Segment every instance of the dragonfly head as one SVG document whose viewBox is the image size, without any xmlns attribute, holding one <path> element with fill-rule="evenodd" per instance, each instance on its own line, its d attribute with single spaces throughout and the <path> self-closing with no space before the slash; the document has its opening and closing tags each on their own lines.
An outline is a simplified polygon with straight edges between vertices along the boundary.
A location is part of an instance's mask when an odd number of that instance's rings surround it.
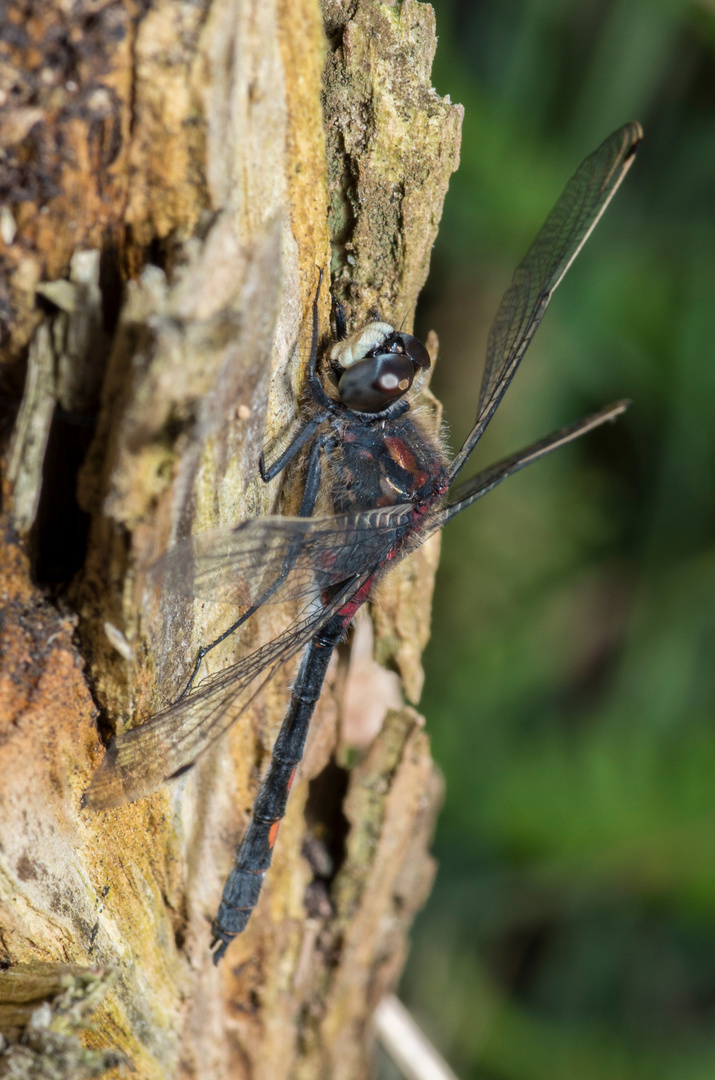
<svg viewBox="0 0 715 1080">
<path fill-rule="evenodd" d="M 409 390 L 418 371 L 431 367 L 427 348 L 414 336 L 394 329 L 390 324 L 374 320 L 361 330 L 333 346 L 330 356 L 337 379 L 338 393 L 343 404 L 356 412 L 375 413 L 383 410 Z"/>
</svg>

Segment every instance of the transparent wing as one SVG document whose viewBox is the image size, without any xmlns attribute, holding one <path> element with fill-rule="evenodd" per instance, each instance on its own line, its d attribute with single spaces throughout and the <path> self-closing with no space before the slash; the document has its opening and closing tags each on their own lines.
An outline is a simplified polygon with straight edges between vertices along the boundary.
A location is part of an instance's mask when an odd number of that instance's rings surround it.
<svg viewBox="0 0 715 1080">
<path fill-rule="evenodd" d="M 438 511 L 435 517 L 440 528 L 462 510 L 488 493 L 510 476 L 604 424 L 613 421 L 629 407 L 630 401 L 620 401 L 558 431 L 482 471 L 454 488 L 450 492 L 450 501 Z"/>
<path fill-rule="evenodd" d="M 604 424 L 613 421 L 628 409 L 632 402 L 624 400 L 606 407 L 591 415 L 548 436 L 483 470 L 451 489 L 446 501 L 429 513 L 421 524 L 419 533 L 409 535 L 405 544 L 401 546 L 395 561 L 412 552 L 434 533 L 442 528 L 458 513 L 490 492 L 510 476 Z"/>
<path fill-rule="evenodd" d="M 85 805 L 94 809 L 115 806 L 148 794 L 187 768 L 232 725 L 281 665 L 305 647 L 318 629 L 350 599 L 380 568 L 381 561 L 345 582 L 328 604 L 314 605 L 280 635 L 239 662 L 200 684 L 195 690 L 142 725 L 114 738 L 85 796 Z M 465 507 L 482 497 L 512 474 L 621 414 L 630 403 L 620 402 L 542 440 L 481 472 L 451 491 L 451 501 L 424 518 L 420 528 L 397 547 L 395 562 L 411 551 Z M 406 517 L 411 508 L 406 506 L 385 511 L 374 511 L 354 517 L 379 522 L 380 515 L 386 517 L 394 530 L 394 517 Z M 297 519 L 301 525 L 308 525 L 310 520 Z M 290 519 L 277 519 L 291 526 Z M 322 519 L 325 526 L 334 519 Z"/>
<path fill-rule="evenodd" d="M 328 603 L 303 614 L 280 635 L 242 660 L 200 684 L 196 689 L 143 724 L 114 738 L 84 797 L 84 805 L 92 809 L 116 806 L 150 793 L 171 778 L 185 771 L 232 725 L 281 665 L 305 647 L 320 627 L 345 604 L 370 577 L 369 572 L 347 582 Z"/>
<path fill-rule="evenodd" d="M 191 598 L 196 596 L 244 606 L 258 603 L 275 603 L 302 597 L 319 597 L 325 587 L 339 583 L 383 561 L 412 520 L 413 507 L 409 504 L 400 505 L 358 513 L 316 518 L 262 517 L 248 520 L 234 527 L 214 530 L 196 536 L 175 546 L 153 566 L 150 572 L 150 580 L 162 589 Z"/>
<path fill-rule="evenodd" d="M 513 279 L 502 300 L 488 338 L 487 355 L 480 395 L 476 424 L 450 468 L 450 480 L 455 478 L 486 428 L 508 387 L 549 303 L 551 296 L 593 229 L 629 169 L 642 139 L 640 124 L 630 123 L 617 130 L 592 154 L 584 161 L 570 180 L 527 254 L 516 270 Z"/>
</svg>

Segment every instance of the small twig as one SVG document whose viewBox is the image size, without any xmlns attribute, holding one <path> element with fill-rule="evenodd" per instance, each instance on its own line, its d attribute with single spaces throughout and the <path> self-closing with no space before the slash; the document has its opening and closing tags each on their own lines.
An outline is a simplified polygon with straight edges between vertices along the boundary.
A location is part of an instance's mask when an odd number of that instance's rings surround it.
<svg viewBox="0 0 715 1080">
<path fill-rule="evenodd" d="M 401 1071 L 407 1080 L 457 1080 L 456 1076 L 425 1036 L 411 1015 L 395 995 L 388 995 L 382 999 L 374 1015 L 374 1023 L 377 1036 L 384 1049 Z"/>
</svg>

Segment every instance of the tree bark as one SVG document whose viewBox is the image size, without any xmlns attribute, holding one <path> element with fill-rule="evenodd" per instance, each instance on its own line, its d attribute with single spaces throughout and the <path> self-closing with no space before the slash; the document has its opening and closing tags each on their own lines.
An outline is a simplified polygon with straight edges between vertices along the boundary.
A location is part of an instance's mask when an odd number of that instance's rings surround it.
<svg viewBox="0 0 715 1080">
<path fill-rule="evenodd" d="M 96 1009 L 83 1045 L 110 1056 L 75 1059 L 58 1076 L 96 1075 L 124 1053 L 139 1077 L 358 1078 L 369 1073 L 371 1012 L 400 976 L 411 920 L 425 898 L 434 872 L 428 849 L 440 788 L 421 721 L 368 656 L 358 681 L 346 647 L 330 674 L 258 908 L 218 969 L 209 953 L 210 923 L 288 699 L 296 664 L 287 664 L 225 738 L 187 776 L 131 806 L 97 814 L 81 809 L 81 798 L 113 732 L 142 721 L 181 691 L 197 649 L 234 621 L 237 609 L 156 593 L 146 571 L 172 543 L 195 532 L 258 514 L 291 512 L 300 496 L 300 470 L 282 488 L 257 479 L 258 452 L 298 414 L 306 368 L 318 267 L 331 267 L 332 288 L 356 323 L 372 308 L 406 327 L 424 279 L 450 173 L 457 165 L 461 112 L 428 85 L 435 44 L 433 9 L 409 0 L 394 8 L 369 0 L 205 0 L 89 0 L 72 5 L 8 0 L 0 19 L 5 64 L 0 75 L 0 376 L 3 385 L 0 726 L 0 1026 L 11 1043 L 0 1057 L 0 1072 L 31 1047 L 37 1070 L 59 1060 L 55 1036 L 72 1040 Z M 392 575 L 372 612 L 379 660 L 400 675 L 407 698 L 417 701 L 437 550 L 432 540 Z M 279 633 L 291 612 L 265 607 L 237 642 L 230 638 L 209 655 L 213 671 Z M 329 340 L 329 296 L 322 291 L 321 342 Z"/>
</svg>

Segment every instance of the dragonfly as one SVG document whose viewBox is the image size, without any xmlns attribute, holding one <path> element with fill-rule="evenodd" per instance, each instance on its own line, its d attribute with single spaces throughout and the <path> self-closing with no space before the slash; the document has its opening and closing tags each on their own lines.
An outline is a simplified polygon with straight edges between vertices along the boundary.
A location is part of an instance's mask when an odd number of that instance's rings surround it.
<svg viewBox="0 0 715 1080">
<path fill-rule="evenodd" d="M 319 300 L 322 272 L 312 305 L 312 337 L 305 396 L 298 432 L 271 462 L 261 453 L 258 470 L 268 483 L 301 453 L 304 459 L 301 501 L 297 516 L 262 516 L 201 534 L 174 546 L 155 565 L 152 576 L 163 589 L 235 603 L 243 613 L 223 634 L 200 651 L 183 694 L 144 723 L 115 736 L 85 795 L 85 806 L 96 809 L 120 805 L 148 794 L 186 771 L 226 732 L 284 663 L 303 652 L 290 700 L 212 926 L 213 961 L 217 964 L 235 937 L 244 930 L 257 903 L 331 656 L 356 615 L 388 570 L 459 513 L 514 474 L 622 414 L 630 403 L 621 400 L 456 483 L 509 387 L 554 292 L 629 170 L 643 137 L 640 124 L 632 122 L 616 130 L 578 167 L 516 271 L 501 301 L 489 336 L 475 424 L 451 462 L 438 435 L 430 432 L 410 405 L 431 363 L 427 348 L 415 337 L 377 318 L 348 335 L 344 309 L 334 299 L 335 341 L 319 358 Z M 234 664 L 196 683 L 205 654 L 240 627 L 265 604 L 297 601 L 298 613 L 284 631 Z M 327 496 L 332 513 L 314 513 L 321 493 Z"/>
</svg>

